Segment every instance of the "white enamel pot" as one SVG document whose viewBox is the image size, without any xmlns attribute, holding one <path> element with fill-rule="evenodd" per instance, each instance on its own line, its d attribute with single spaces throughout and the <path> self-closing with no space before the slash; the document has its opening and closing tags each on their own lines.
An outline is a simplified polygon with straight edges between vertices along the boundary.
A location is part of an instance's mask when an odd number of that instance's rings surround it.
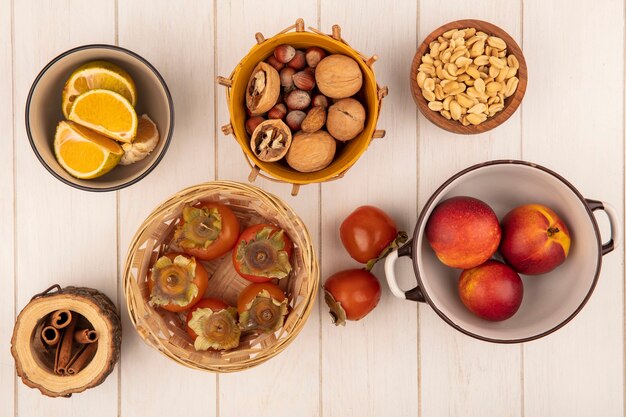
<svg viewBox="0 0 626 417">
<path fill-rule="evenodd" d="M 385 274 L 392 293 L 399 298 L 428 303 L 440 317 L 453 327 L 466 334 L 485 341 L 501 343 L 517 343 L 533 340 L 554 332 L 570 321 L 584 306 L 594 290 L 601 268 L 602 257 L 615 249 L 619 242 L 620 223 L 615 210 L 606 203 L 584 198 L 571 183 L 551 170 L 532 163 L 514 160 L 499 160 L 476 165 L 459 172 L 448 180 L 431 196 L 419 216 L 412 239 L 397 251 L 392 252 L 385 261 Z M 438 260 L 426 240 L 424 230 L 430 214 L 439 202 L 454 196 L 470 196 L 480 199 L 492 207 L 500 219 L 510 210 L 522 204 L 537 203 L 551 207 L 567 223 L 572 239 L 572 243 L 569 255 L 565 262 L 550 273 L 536 276 L 521 276 L 524 284 L 524 297 L 519 310 L 513 317 L 501 322 L 486 321 L 472 314 L 462 303 L 458 294 L 457 285 L 461 270 L 447 267 Z M 406 291 L 399 288 L 394 272 L 394 265 L 400 256 L 412 258 L 417 284 L 416 288 Z M 605 211 L 610 223 L 611 237 L 603 244 L 594 213 L 599 210 Z"/>
</svg>

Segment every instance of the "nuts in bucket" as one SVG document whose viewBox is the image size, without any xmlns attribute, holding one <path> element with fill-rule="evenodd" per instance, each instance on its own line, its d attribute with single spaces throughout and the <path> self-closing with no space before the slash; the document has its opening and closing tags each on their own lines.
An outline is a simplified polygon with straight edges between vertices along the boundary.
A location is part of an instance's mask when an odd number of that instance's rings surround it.
<svg viewBox="0 0 626 417">
<path fill-rule="evenodd" d="M 263 162 L 277 162 L 284 159 L 291 168 L 300 172 L 315 172 L 325 168 L 334 160 L 338 142 L 347 142 L 358 136 L 365 129 L 366 111 L 359 94 L 363 84 L 363 74 L 356 60 L 344 55 L 331 54 L 315 45 L 304 50 L 298 50 L 286 43 L 276 47 L 266 61 L 258 64 L 249 79 L 246 94 L 246 104 L 249 117 L 246 121 L 246 130 L 251 137 L 250 144 L 253 153 Z"/>
<path fill-rule="evenodd" d="M 455 29 L 449 30 L 429 44 L 429 51 L 422 56 L 417 75 L 417 83 L 427 103 L 430 110 L 439 112 L 445 118 L 459 121 L 465 126 L 478 125 L 504 109 L 505 99 L 511 97 L 516 91 L 519 81 L 516 75 L 519 68 L 519 62 L 515 55 L 507 53 L 507 45 L 503 39 L 472 28 L 466 28 L 461 30 Z"/>
</svg>

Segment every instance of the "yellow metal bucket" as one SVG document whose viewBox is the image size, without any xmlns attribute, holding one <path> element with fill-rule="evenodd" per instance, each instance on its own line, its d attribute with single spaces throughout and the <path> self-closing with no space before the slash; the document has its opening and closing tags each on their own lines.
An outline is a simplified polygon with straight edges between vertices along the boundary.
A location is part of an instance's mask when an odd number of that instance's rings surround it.
<svg viewBox="0 0 626 417">
<path fill-rule="evenodd" d="M 358 159 L 368 147 L 371 140 L 385 136 L 384 130 L 375 130 L 383 98 L 387 95 L 387 88 L 378 86 L 372 66 L 377 57 L 373 56 L 368 58 L 351 48 L 341 37 L 339 26 L 335 25 L 331 35 L 324 34 L 312 28 L 305 32 L 303 19 L 298 19 L 295 25 L 266 40 L 259 32 L 256 36 L 257 43 L 235 68 L 230 78 L 218 77 L 218 82 L 227 87 L 227 95 L 230 117 L 230 123 L 221 128 L 224 133 L 233 135 L 243 150 L 252 169 L 249 179 L 251 183 L 259 175 L 273 180 L 294 184 L 292 194 L 296 195 L 300 185 L 334 180 L 342 177 L 345 173 Z M 250 149 L 250 138 L 245 129 L 246 114 L 245 93 L 248 81 L 255 66 L 272 54 L 274 49 L 280 44 L 289 44 L 298 49 L 303 49 L 317 45 L 332 54 L 341 54 L 351 57 L 359 63 L 364 76 L 363 87 L 358 94 L 366 109 L 367 117 L 364 129 L 358 136 L 340 147 L 332 163 L 327 167 L 317 172 L 307 173 L 298 172 L 284 163 L 270 163 L 259 160 Z"/>
</svg>

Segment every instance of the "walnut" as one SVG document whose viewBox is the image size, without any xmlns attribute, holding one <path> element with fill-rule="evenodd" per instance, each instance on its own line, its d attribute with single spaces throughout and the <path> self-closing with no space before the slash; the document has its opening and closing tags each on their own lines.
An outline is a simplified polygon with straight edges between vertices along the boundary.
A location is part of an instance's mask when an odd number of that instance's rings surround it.
<svg viewBox="0 0 626 417">
<path fill-rule="evenodd" d="M 355 94 L 361 89 L 363 80 L 363 75 L 358 63 L 353 59 L 343 55 L 334 54 L 322 59 L 317 66 L 315 72 L 315 76 L 318 88 L 322 94 L 331 98 L 339 99 L 349 97 Z"/>
<path fill-rule="evenodd" d="M 311 172 L 318 171 L 328 166 L 333 160 L 336 149 L 336 142 L 330 134 L 324 130 L 319 130 L 313 133 L 308 133 L 301 131 L 294 136 L 290 147 L 286 157 L 287 163 L 295 170 L 301 172 Z"/>
<path fill-rule="evenodd" d="M 326 127 L 331 135 L 336 139 L 342 141 L 347 141 L 354 138 L 363 131 L 366 115 L 364 107 L 357 100 L 350 98 L 346 98 L 338 101 L 329 108 Z"/>
<path fill-rule="evenodd" d="M 251 138 L 250 145 L 253 152 L 261 161 L 268 162 L 278 161 L 284 157 L 290 147 L 292 140 L 291 131 L 287 125 L 280 119 L 270 119 L 259 124 L 254 131 Z"/>
<path fill-rule="evenodd" d="M 267 112 L 277 103 L 280 93 L 280 78 L 278 72 L 270 65 L 264 62 L 260 62 L 254 69 L 248 83 L 246 90 L 246 106 L 253 115 L 259 115 Z"/>
</svg>

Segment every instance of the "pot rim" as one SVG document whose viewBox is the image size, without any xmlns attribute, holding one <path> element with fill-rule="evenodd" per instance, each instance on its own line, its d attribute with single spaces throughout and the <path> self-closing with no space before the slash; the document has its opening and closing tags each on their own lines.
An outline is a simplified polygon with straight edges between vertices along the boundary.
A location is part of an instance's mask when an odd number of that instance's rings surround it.
<svg viewBox="0 0 626 417">
<path fill-rule="evenodd" d="M 540 165 L 522 160 L 503 159 L 489 161 L 471 166 L 455 174 L 443 183 L 430 197 L 421 211 L 415 228 L 411 244 L 412 254 L 414 254 L 411 259 L 418 286 L 428 304 L 444 321 L 457 330 L 467 335 L 480 340 L 494 343 L 507 344 L 523 343 L 541 338 L 555 332 L 568 323 L 581 311 L 591 296 L 598 281 L 602 263 L 602 244 L 600 232 L 595 218 L 586 200 L 580 192 L 568 181 L 564 177 L 553 171 Z M 565 320 L 548 330 L 529 337 L 514 339 L 500 339 L 485 337 L 467 330 L 456 323 L 436 306 L 425 289 L 416 256 L 419 250 L 417 246 L 418 234 L 422 224 L 426 221 L 426 214 L 439 196 L 450 184 L 459 178 L 475 170 L 494 165 L 520 165 L 538 169 L 553 176 L 570 189 L 582 203 L 590 219 L 596 236 L 597 252 L 597 263 L 595 275 L 588 292 L 577 308 Z"/>
<path fill-rule="evenodd" d="M 86 44 L 69 49 L 58 55 L 48 62 L 38 74 L 32 84 L 28 93 L 25 108 L 25 123 L 27 135 L 32 149 L 40 163 L 56 178 L 67 185 L 80 190 L 94 192 L 105 192 L 121 190 L 138 182 L 144 178 L 154 170 L 164 157 L 170 145 L 174 129 L 174 103 L 169 89 L 163 77 L 155 67 L 148 61 L 138 54 L 130 50 L 116 45 L 95 43 L 97 44 Z M 31 131 L 30 122 L 30 111 L 31 103 L 35 90 L 41 79 L 49 69 L 62 59 L 72 54 L 89 49 L 109 49 L 124 53 L 136 59 L 146 66 L 156 77 L 164 90 L 167 99 L 170 121 L 169 129 L 165 137 L 165 142 L 160 152 L 149 167 L 137 177 L 131 180 L 124 181 L 119 184 L 107 187 L 92 187 L 79 184 L 65 178 L 56 172 L 49 166 L 40 153 L 35 142 Z"/>
</svg>

